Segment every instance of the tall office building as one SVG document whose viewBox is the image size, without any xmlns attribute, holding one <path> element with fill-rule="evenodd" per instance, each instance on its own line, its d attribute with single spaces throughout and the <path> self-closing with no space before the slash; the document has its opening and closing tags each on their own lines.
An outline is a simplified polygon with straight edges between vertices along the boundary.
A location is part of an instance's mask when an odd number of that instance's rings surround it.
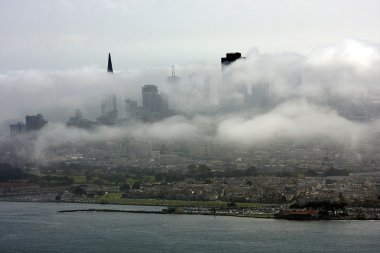
<svg viewBox="0 0 380 253">
<path fill-rule="evenodd" d="M 144 121 L 151 122 L 153 122 L 161 119 L 161 116 L 159 110 L 159 99 L 158 90 L 157 86 L 153 85 L 144 85 L 142 89 L 142 105 L 143 113 L 142 117 Z"/>
<path fill-rule="evenodd" d="M 219 88 L 219 95 L 220 95 L 219 99 L 224 100 L 225 103 L 230 103 L 233 107 L 244 102 L 247 98 L 248 94 L 248 90 L 249 84 L 244 81 L 240 81 L 236 80 L 236 79 L 231 71 L 226 71 L 228 67 L 238 60 L 245 59 L 240 52 L 235 52 L 233 53 L 227 53 L 226 56 L 221 58 L 222 74 L 222 84 Z"/>
<path fill-rule="evenodd" d="M 70 127 L 75 127 L 89 129 L 94 127 L 95 126 L 95 122 L 89 120 L 84 118 L 83 117 L 82 111 L 80 109 L 76 109 L 75 112 L 75 114 L 72 118 L 71 116 L 69 120 L 66 124 Z"/>
<path fill-rule="evenodd" d="M 118 114 L 117 105 L 116 95 L 112 94 L 104 97 L 101 103 L 101 116 L 97 118 L 97 123 L 102 124 L 108 125 L 112 125 L 115 124 L 118 118 Z M 113 74 L 113 69 L 112 65 L 111 56 L 109 52 L 108 59 L 107 72 Z"/>
<path fill-rule="evenodd" d="M 18 122 L 18 123 L 10 125 L 10 137 L 13 141 L 14 140 L 19 136 L 24 136 L 26 132 L 26 127 L 24 123 L 20 122 Z"/>
<path fill-rule="evenodd" d="M 111 56 L 109 52 L 108 61 L 107 72 L 112 73 L 113 73 L 113 69 L 112 65 Z"/>
<path fill-rule="evenodd" d="M 142 89 L 142 104 L 144 109 L 154 112 L 154 111 L 158 111 L 158 90 L 157 86 L 153 85 L 144 85 Z"/>
<path fill-rule="evenodd" d="M 226 56 L 221 58 L 222 70 L 227 66 L 236 61 L 237 60 L 241 59 L 245 59 L 245 57 L 242 57 L 240 52 L 236 52 L 234 53 L 227 53 Z"/>
<path fill-rule="evenodd" d="M 129 99 L 125 100 L 126 118 L 128 120 L 135 120 L 139 118 L 140 111 L 138 106 L 137 101 L 134 101 L 128 98 Z"/>
<path fill-rule="evenodd" d="M 169 106 L 169 99 L 168 94 L 164 93 L 165 92 L 160 92 L 160 95 L 159 106 L 161 114 L 161 118 L 163 118 L 168 117 L 170 113 Z"/>
<path fill-rule="evenodd" d="M 105 97 L 104 98 L 101 104 L 101 112 L 102 116 L 105 116 L 111 112 L 115 112 L 117 115 L 117 106 L 116 95 L 112 94 Z"/>
<path fill-rule="evenodd" d="M 149 122 L 153 122 L 158 121 L 168 116 L 169 112 L 169 108 L 167 96 L 166 94 L 158 94 L 158 90 L 157 86 L 153 85 L 144 85 L 142 89 L 142 98 L 143 102 L 142 109 L 142 119 L 145 121 Z"/>
<path fill-rule="evenodd" d="M 43 118 L 42 114 L 39 114 L 35 115 L 30 115 L 32 116 L 27 115 L 26 118 L 26 133 L 39 130 L 48 122 Z"/>
<path fill-rule="evenodd" d="M 97 118 L 97 122 L 101 124 L 111 125 L 116 123 L 118 116 L 117 104 L 116 95 L 112 94 L 113 95 L 108 95 L 103 98 L 101 105 L 101 116 Z"/>
</svg>

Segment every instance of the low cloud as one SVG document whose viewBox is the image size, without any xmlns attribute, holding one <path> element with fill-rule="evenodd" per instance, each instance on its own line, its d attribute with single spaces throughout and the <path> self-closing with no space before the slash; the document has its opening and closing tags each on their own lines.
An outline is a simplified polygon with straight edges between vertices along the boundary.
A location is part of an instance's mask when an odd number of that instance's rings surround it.
<svg viewBox="0 0 380 253">
<path fill-rule="evenodd" d="M 0 75 L 0 122 L 6 126 L 3 136 L 7 134 L 7 123 L 23 120 L 26 114 L 42 113 L 50 122 L 48 126 L 40 132 L 34 142 L 36 154 L 41 155 L 46 148 L 72 144 L 105 141 L 117 141 L 130 138 L 139 138 L 181 141 L 213 141 L 228 144 L 251 146 L 281 140 L 299 143 L 309 143 L 326 141 L 345 146 L 354 147 L 380 129 L 379 119 L 380 83 L 380 46 L 374 43 L 356 40 L 348 40 L 336 45 L 328 45 L 316 49 L 307 55 L 291 54 L 260 54 L 258 50 L 251 50 L 246 59 L 237 61 L 222 72 L 220 65 L 199 65 L 177 66 L 176 73 L 180 76 L 180 80 L 174 83 L 167 80 L 171 72 L 171 68 L 158 68 L 131 70 L 110 75 L 98 67 L 87 67 L 77 70 L 48 71 L 34 70 L 11 72 Z M 116 126 L 101 126 L 91 130 L 87 130 L 65 127 L 65 123 L 78 107 L 83 111 L 84 117 L 93 120 L 100 115 L 100 101 L 105 94 L 117 94 L 120 119 L 124 116 L 124 100 L 130 98 L 141 104 L 141 87 L 146 84 L 156 84 L 160 92 L 168 93 L 170 108 L 175 112 L 173 116 L 156 123 L 129 122 Z M 256 94 L 261 91 L 266 98 L 265 105 L 258 104 Z M 264 84 L 268 89 L 258 90 Z"/>
<path fill-rule="evenodd" d="M 276 140 L 276 139 L 301 143 L 320 140 L 328 140 L 349 146 L 357 144 L 361 137 L 365 136 L 369 129 L 365 124 L 357 123 L 348 120 L 340 116 L 335 112 L 330 109 L 313 104 L 311 104 L 305 100 L 291 101 L 281 104 L 268 113 L 246 118 L 241 116 L 228 118 L 218 125 L 218 137 L 226 141 L 234 143 L 241 143 L 247 145 L 258 145 Z"/>
</svg>

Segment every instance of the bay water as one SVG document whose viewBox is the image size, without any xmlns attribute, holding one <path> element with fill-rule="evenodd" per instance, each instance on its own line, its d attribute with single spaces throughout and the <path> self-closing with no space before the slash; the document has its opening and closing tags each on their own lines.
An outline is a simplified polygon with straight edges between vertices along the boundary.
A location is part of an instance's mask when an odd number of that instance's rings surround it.
<svg viewBox="0 0 380 253">
<path fill-rule="evenodd" d="M 284 220 L 194 215 L 128 213 L 100 212 L 85 212 L 59 213 L 60 210 L 95 208 L 102 209 L 133 210 L 161 210 L 161 207 L 107 205 L 64 203 L 4 202 L 0 202 L 0 252 L 131 252 L 290 252 L 377 252 L 380 248 L 380 221 L 292 221 Z"/>
</svg>

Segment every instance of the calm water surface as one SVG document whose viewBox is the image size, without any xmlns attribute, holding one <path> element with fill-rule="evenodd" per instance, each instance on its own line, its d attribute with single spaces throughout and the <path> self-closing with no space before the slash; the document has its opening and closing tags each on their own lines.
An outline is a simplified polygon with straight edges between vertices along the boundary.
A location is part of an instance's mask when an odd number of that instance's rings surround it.
<svg viewBox="0 0 380 253">
<path fill-rule="evenodd" d="M 58 210 L 89 208 L 125 209 L 130 210 L 160 210 L 162 207 L 151 207 L 104 205 L 44 203 L 30 203 L 0 202 L 0 252 L 182 252 L 330 252 L 377 252 L 380 248 L 380 221 L 292 221 L 268 219 L 180 215 L 87 212 L 69 213 L 58 213 Z"/>
</svg>

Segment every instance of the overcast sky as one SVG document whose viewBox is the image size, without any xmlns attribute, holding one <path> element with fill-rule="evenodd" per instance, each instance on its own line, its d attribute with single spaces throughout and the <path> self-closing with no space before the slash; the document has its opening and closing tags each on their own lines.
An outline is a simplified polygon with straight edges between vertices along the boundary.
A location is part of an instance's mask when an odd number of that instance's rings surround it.
<svg viewBox="0 0 380 253">
<path fill-rule="evenodd" d="M 112 52 L 114 69 L 119 70 L 201 62 L 216 65 L 227 51 L 240 51 L 245 54 L 251 49 L 256 47 L 263 53 L 295 52 L 305 54 L 314 48 L 322 45 L 338 43 L 346 39 L 358 39 L 380 43 L 380 0 L 216 0 L 64 0 L 0 0 L 0 74 L 13 70 L 37 69 L 46 70 L 75 69 L 85 66 L 97 66 L 105 68 L 107 52 Z"/>
</svg>

